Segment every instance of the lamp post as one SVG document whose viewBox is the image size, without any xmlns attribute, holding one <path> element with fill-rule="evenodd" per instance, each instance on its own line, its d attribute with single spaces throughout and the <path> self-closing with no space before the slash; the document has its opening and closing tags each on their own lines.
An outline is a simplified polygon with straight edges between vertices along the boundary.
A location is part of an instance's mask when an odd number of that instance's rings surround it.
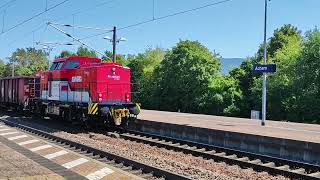
<svg viewBox="0 0 320 180">
<path fill-rule="evenodd" d="M 46 45 L 44 45 L 43 48 L 46 53 L 48 57 L 48 70 L 50 70 L 50 54 L 53 49 L 53 48 Z"/>
<path fill-rule="evenodd" d="M 126 39 L 121 37 L 122 38 L 117 39 L 116 31 L 116 27 L 114 27 L 113 30 L 113 38 L 108 37 L 110 36 L 106 36 L 102 39 L 110 40 L 108 41 L 112 42 L 113 48 L 112 61 L 115 62 L 116 62 L 116 44 L 120 42 L 121 41 L 126 41 Z"/>
<path fill-rule="evenodd" d="M 265 126 L 266 114 L 266 90 L 267 78 L 267 74 L 265 73 L 263 73 L 262 91 L 262 118 L 261 125 L 264 126 Z M 263 56 L 264 60 L 264 64 L 267 64 L 267 44 L 266 39 L 267 21 L 267 16 L 268 0 L 265 0 L 265 8 L 264 25 L 264 52 Z"/>
<path fill-rule="evenodd" d="M 14 59 L 12 59 L 12 77 L 16 76 L 15 75 L 15 67 L 14 63 L 15 61 L 13 60 L 16 60 L 20 57 L 19 56 L 15 56 Z"/>
<path fill-rule="evenodd" d="M 12 61 L 12 77 L 14 77 L 14 70 L 15 66 L 14 65 L 14 61 Z"/>
</svg>

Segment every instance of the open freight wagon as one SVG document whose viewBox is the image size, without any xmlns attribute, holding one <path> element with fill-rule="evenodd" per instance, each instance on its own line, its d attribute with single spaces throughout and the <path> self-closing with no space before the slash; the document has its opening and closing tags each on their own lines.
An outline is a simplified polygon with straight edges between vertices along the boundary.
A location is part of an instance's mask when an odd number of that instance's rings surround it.
<svg viewBox="0 0 320 180">
<path fill-rule="evenodd" d="M 16 76 L 18 77 L 13 77 L 1 78 L 0 81 L 0 102 L 1 106 L 8 108 L 13 108 L 18 110 L 22 110 L 26 108 L 31 98 L 35 98 L 40 96 L 39 91 L 36 91 L 36 86 L 39 86 L 39 78 L 35 77 Z"/>
</svg>

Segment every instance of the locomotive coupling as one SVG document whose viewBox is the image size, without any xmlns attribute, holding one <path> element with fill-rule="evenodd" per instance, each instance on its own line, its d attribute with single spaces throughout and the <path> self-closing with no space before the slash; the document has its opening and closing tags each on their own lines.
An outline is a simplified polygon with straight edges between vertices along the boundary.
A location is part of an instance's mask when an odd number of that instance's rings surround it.
<svg viewBox="0 0 320 180">
<path fill-rule="evenodd" d="M 122 118 L 124 117 L 128 117 L 129 115 L 129 110 L 125 108 L 121 109 L 117 109 L 111 108 L 111 114 L 113 118 L 115 125 L 120 125 L 121 123 Z"/>
</svg>

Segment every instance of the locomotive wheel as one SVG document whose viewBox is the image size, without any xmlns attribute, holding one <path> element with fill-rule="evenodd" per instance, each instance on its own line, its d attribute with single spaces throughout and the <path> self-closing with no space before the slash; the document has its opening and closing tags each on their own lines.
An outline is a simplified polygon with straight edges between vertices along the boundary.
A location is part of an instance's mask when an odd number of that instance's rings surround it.
<svg viewBox="0 0 320 180">
<path fill-rule="evenodd" d="M 71 120 L 72 117 L 71 115 L 72 115 L 70 110 L 66 108 L 63 108 L 61 112 L 61 118 L 65 121 L 71 122 L 72 118 Z"/>
<path fill-rule="evenodd" d="M 42 118 L 45 117 L 46 113 L 46 107 L 42 105 L 42 106 L 39 107 L 39 113 Z"/>
</svg>

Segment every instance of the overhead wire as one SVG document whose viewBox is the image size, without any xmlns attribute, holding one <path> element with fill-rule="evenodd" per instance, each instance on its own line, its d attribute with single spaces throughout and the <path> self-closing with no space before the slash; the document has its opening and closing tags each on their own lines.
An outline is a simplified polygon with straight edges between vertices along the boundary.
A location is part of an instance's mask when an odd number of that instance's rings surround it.
<svg viewBox="0 0 320 180">
<path fill-rule="evenodd" d="M 1 12 L 3 12 L 2 21 L 2 26 L 1 33 L 4 32 L 5 24 L 5 18 L 7 10 L 13 2 L 17 1 L 16 0 L 13 0 L 9 1 L 1 6 L 0 5 L 0 9 L 3 8 L 5 9 Z"/>
<path fill-rule="evenodd" d="M 70 34 L 66 32 L 61 29 L 50 23 L 47 24 L 52 27 L 58 31 L 64 34 L 69 37 L 78 42 L 82 45 L 92 50 L 93 50 L 101 55 L 103 55 L 105 54 L 101 52 L 88 45 L 80 40 L 81 39 L 76 38 Z"/>
<path fill-rule="evenodd" d="M 76 10 L 73 14 L 72 12 L 71 15 L 64 16 L 60 16 L 60 17 L 54 19 L 53 21 L 58 21 L 62 19 L 64 19 L 73 15 L 79 14 L 84 12 L 89 11 L 98 7 L 100 7 L 102 6 L 110 3 L 115 1 L 117 0 L 109 0 L 107 1 L 101 2 L 90 7 L 84 9 L 80 9 Z M 23 36 L 20 37 L 27 37 L 32 36 L 30 35 L 34 32 L 32 31 L 37 31 L 43 27 L 44 26 L 46 27 L 45 32 L 48 26 L 46 21 L 45 23 L 42 24 L 36 28 L 31 31 L 30 30 L 27 34 L 26 32 Z M 16 42 L 22 39 L 20 38 L 18 38 L 8 43 L 11 45 Z M 47 8 L 47 3 L 46 5 L 46 10 Z"/>
<path fill-rule="evenodd" d="M 84 12 L 86 12 L 96 8 L 101 7 L 107 4 L 109 4 L 117 0 L 109 0 L 107 1 L 101 2 L 94 5 L 90 7 L 83 9 L 82 8 L 77 10 L 72 13 L 70 14 L 72 15 L 62 16 L 60 17 L 55 19 L 54 21 L 58 21 L 62 19 L 64 19 L 68 17 L 72 16 L 72 20 L 73 24 L 72 27 L 88 29 L 93 29 L 97 30 L 110 31 L 110 29 L 95 28 L 91 27 L 79 26 L 74 26 L 74 19 L 75 15 L 80 14 Z M 85 46 L 86 46 L 100 54 L 102 54 L 102 53 L 87 45 L 82 42 L 79 42 L 80 40 L 73 37 L 73 39 L 72 37 L 73 41 L 76 41 Z M 61 26 L 70 27 L 72 25 L 64 24 Z M 62 24 L 54 23 L 50 22 L 50 24 L 59 25 L 60 25 Z M 74 28 L 73 30 L 73 35 L 74 37 Z M 48 27 L 48 22 L 47 24 L 46 22 L 47 26 L 45 27 Z M 71 43 L 70 41 L 69 43 Z"/>
<path fill-rule="evenodd" d="M 33 30 L 26 33 L 21 36 L 22 37 L 26 38 L 27 37 L 31 36 L 33 32 L 35 32 L 39 30 L 43 27 L 43 24 L 39 25 L 41 26 L 37 26 L 37 28 L 33 29 Z M 18 38 L 14 40 L 9 42 L 8 45 L 10 46 L 16 42 L 22 39 L 23 38 Z"/>
<path fill-rule="evenodd" d="M 72 14 L 76 15 L 82 13 L 96 8 L 99 7 L 103 6 L 112 2 L 117 1 L 115 0 L 107 0 L 109 1 L 99 3 L 95 5 L 85 9 L 77 9 L 79 10 L 73 13 Z"/>
<path fill-rule="evenodd" d="M 90 29 L 102 31 L 112 32 L 113 30 L 109 28 L 108 29 L 104 28 L 100 28 L 85 26 L 80 26 L 68 24 L 62 24 L 58 23 L 50 22 L 50 24 L 61 26 L 68 27 L 78 28 L 85 29 Z"/>
<path fill-rule="evenodd" d="M 174 13 L 159 17 L 154 17 L 151 19 L 143 21 L 133 24 L 118 28 L 117 29 L 117 30 L 121 30 L 126 29 L 137 26 L 148 23 L 159 20 L 175 16 L 187 13 L 194 11 L 200 10 L 201 9 L 206 8 L 217 5 L 229 2 L 229 1 L 233 1 L 231 0 L 222 0 L 217 2 L 211 3 L 201 6 L 194 8 L 181 11 Z M 109 32 L 104 32 L 89 36 L 87 36 L 79 39 L 82 40 L 87 39 L 103 35 Z"/>
<path fill-rule="evenodd" d="M 222 0 L 220 1 L 211 3 L 201 6 L 194 8 L 181 11 L 163 16 L 159 17 L 155 17 L 154 14 L 154 10 L 152 19 L 147 20 L 143 21 L 133 24 L 125 26 L 118 28 L 118 30 L 121 30 L 130 28 L 138 26 L 155 21 L 168 18 L 171 17 L 187 13 L 194 11 L 200 10 L 201 9 L 206 8 L 231 1 L 233 0 Z M 88 36 L 81 38 L 78 39 L 74 38 L 73 39 L 77 41 L 83 45 L 87 46 L 87 45 L 82 42 L 82 40 L 91 38 L 103 35 L 113 31 L 107 31 L 105 32 L 99 33 L 94 35 Z M 102 5 L 107 4 L 116 0 L 109 0 L 109 1 L 97 4 L 96 5 L 89 8 L 87 8 L 83 10 L 79 10 L 74 13 L 71 13 L 71 15 L 78 14 L 95 8 Z M 43 25 L 42 25 L 36 29 L 30 32 L 31 33 L 32 33 L 37 30 L 42 28 Z M 56 21 L 60 19 L 64 18 L 67 16 L 63 16 L 63 17 L 56 19 Z M 70 25 L 63 25 L 67 27 L 69 26 L 70 28 Z M 88 46 L 91 49 L 95 50 L 92 47 Z M 154 1 L 153 3 L 153 9 L 154 7 Z M 94 28 L 97 29 L 101 29 L 99 28 Z M 97 53 L 101 54 L 100 52 Z M 49 7 L 48 11 L 50 9 Z M 64 0 L 67 1 L 69 0 Z"/>
<path fill-rule="evenodd" d="M 5 7 L 18 0 L 12 0 L 6 3 L 1 6 L 0 5 L 0 9 Z"/>
<path fill-rule="evenodd" d="M 34 16 L 31 17 L 22 21 L 19 23 L 11 27 L 5 31 L 1 33 L 0 34 L 1 35 L 6 33 L 26 23 L 29 21 L 33 20 L 34 18 L 38 17 L 47 12 L 65 3 L 69 1 L 70 0 L 65 0 L 47 9 L 46 10 L 34 15 Z"/>
</svg>

